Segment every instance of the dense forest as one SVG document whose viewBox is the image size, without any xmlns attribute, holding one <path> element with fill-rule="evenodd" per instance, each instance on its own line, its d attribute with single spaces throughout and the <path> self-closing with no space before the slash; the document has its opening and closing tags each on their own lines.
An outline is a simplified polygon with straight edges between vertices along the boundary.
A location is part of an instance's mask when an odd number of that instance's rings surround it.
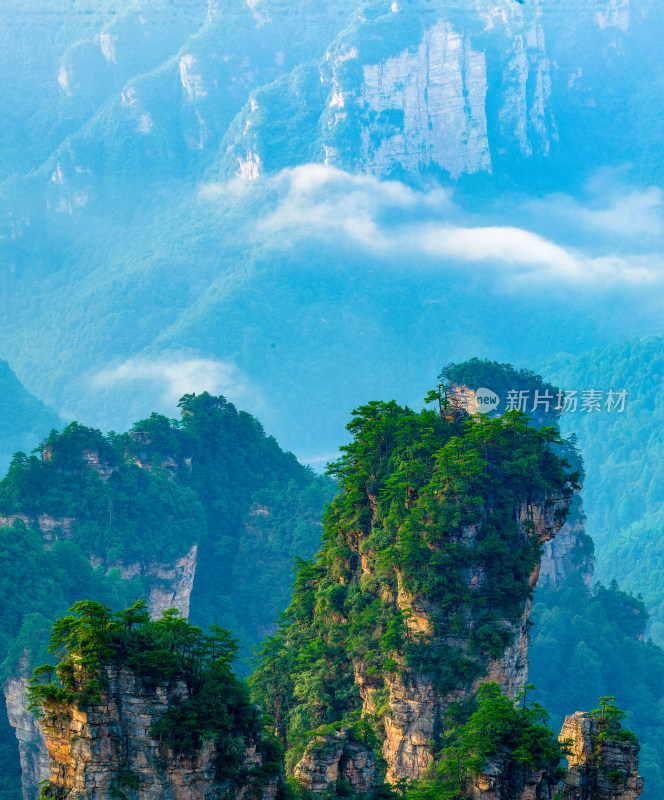
<svg viewBox="0 0 664 800">
<path fill-rule="evenodd" d="M 624 413 L 566 414 L 560 421 L 566 435 L 576 434 L 583 453 L 587 474 L 584 491 L 584 505 L 588 522 L 588 532 L 597 544 L 597 577 L 605 583 L 617 578 L 623 588 L 642 595 L 650 616 L 648 634 L 660 644 L 664 644 L 664 537 L 664 440 L 662 433 L 664 406 L 661 389 L 664 372 L 664 337 L 652 336 L 592 350 L 582 356 L 560 355 L 549 364 L 546 371 L 555 381 L 567 388 L 611 390 L 626 389 L 628 393 Z"/>
</svg>

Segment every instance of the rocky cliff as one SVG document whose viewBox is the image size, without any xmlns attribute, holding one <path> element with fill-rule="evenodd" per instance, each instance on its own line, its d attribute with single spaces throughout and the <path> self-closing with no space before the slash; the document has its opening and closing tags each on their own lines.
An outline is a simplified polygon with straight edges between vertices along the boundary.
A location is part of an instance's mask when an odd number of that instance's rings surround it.
<svg viewBox="0 0 664 800">
<path fill-rule="evenodd" d="M 251 179 L 283 162 L 285 154 L 273 152 L 272 145 L 280 137 L 266 136 L 266 130 L 287 128 L 290 120 L 279 117 L 280 110 L 301 107 L 297 114 L 301 124 L 289 136 L 290 158 L 311 149 L 311 139 L 316 140 L 315 155 L 325 164 L 382 175 L 405 172 L 412 174 L 442 170 L 455 179 L 466 173 L 492 172 L 495 163 L 502 164 L 508 153 L 517 160 L 549 155 L 559 139 L 552 108 L 550 66 L 544 37 L 541 0 L 527 4 L 479 1 L 463 15 L 450 7 L 432 8 L 418 2 L 374 2 L 356 13 L 349 25 L 330 46 L 318 66 L 319 81 L 283 80 L 256 92 L 227 134 L 220 150 L 221 173 Z M 309 147 L 296 144 L 303 135 L 309 139 Z"/>
<path fill-rule="evenodd" d="M 545 542 L 540 571 L 538 586 L 556 588 L 561 587 L 572 572 L 580 572 L 586 584 L 590 584 L 593 575 L 595 562 L 593 541 L 585 531 L 585 518 L 581 493 L 576 493 L 566 521 L 554 539 Z"/>
<path fill-rule="evenodd" d="M 332 735 L 320 735 L 315 737 L 307 748 L 304 755 L 296 765 L 294 771 L 294 776 L 298 783 L 308 792 L 314 795 L 324 792 L 331 786 L 336 786 L 339 780 L 347 782 L 355 794 L 371 794 L 381 781 L 380 769 L 374 751 L 364 743 L 354 740 L 347 730 L 342 730 Z"/>
<path fill-rule="evenodd" d="M 448 691 L 441 691 L 439 678 L 430 671 L 406 668 L 377 677 L 364 660 L 357 660 L 354 665 L 354 678 L 362 699 L 363 715 L 377 715 L 381 704 L 389 709 L 382 714 L 385 735 L 382 752 L 387 764 L 387 781 L 421 778 L 432 759 L 431 744 L 441 732 L 441 720 L 451 703 L 462 703 L 474 695 L 480 683 L 489 680 L 499 683 L 512 699 L 527 681 L 530 631 L 529 616 L 532 605 L 530 597 L 522 597 L 518 613 L 509 615 L 499 611 L 493 620 L 509 643 L 498 656 L 476 651 L 472 643 L 482 625 L 480 612 L 469 607 L 461 610 L 456 629 L 441 634 L 437 632 L 435 603 L 413 596 L 400 585 L 395 600 L 412 637 L 424 636 L 432 652 L 453 653 L 467 659 L 464 669 L 476 673 L 474 680 L 454 682 Z M 517 510 L 519 537 L 525 543 L 532 536 L 543 542 L 553 538 L 562 525 L 562 520 L 571 500 L 570 494 L 542 498 Z M 478 559 L 462 571 L 469 596 L 486 590 L 489 577 L 486 562 Z M 472 551 L 478 549 L 478 527 L 467 527 L 460 532 L 459 540 Z M 356 581 L 371 575 L 377 566 L 365 555 L 359 562 Z M 530 586 L 534 588 L 540 573 L 537 565 L 530 576 Z M 311 756 L 308 752 L 295 770 L 302 773 Z"/>
<path fill-rule="evenodd" d="M 563 793 L 564 800 L 638 800 L 643 790 L 643 778 L 638 775 L 639 761 L 639 744 L 635 737 L 621 730 L 619 726 L 612 730 L 606 729 L 599 717 L 582 712 L 566 717 L 559 739 L 571 742 L 568 758 L 569 768 L 565 779 Z"/>
<path fill-rule="evenodd" d="M 467 782 L 465 790 L 469 800 L 559 800 L 559 780 L 555 774 L 554 765 L 547 769 L 532 770 L 527 765 L 514 763 L 506 752 L 486 764 L 480 773 Z"/>
<path fill-rule="evenodd" d="M 43 733 L 34 714 L 29 711 L 26 693 L 29 671 L 24 663 L 18 666 L 16 676 L 5 681 L 3 687 L 7 708 L 9 723 L 15 729 L 21 763 L 23 800 L 32 800 L 39 795 L 39 783 L 48 777 L 49 755 Z M 195 573 L 197 549 L 195 544 L 186 555 L 172 564 L 163 564 L 156 561 L 146 564 L 116 565 L 123 577 L 130 578 L 139 575 L 148 578 L 150 614 L 154 618 L 159 618 L 165 609 L 175 607 L 184 615 L 188 616 L 190 599 Z M 40 530 L 43 521 L 40 516 Z"/>
<path fill-rule="evenodd" d="M 123 560 L 110 560 L 93 552 L 86 553 L 92 565 L 103 567 L 106 572 L 116 568 L 125 579 L 141 577 L 147 597 L 151 615 L 157 619 L 166 608 L 177 607 L 183 615 L 188 616 L 197 558 L 197 546 L 195 543 L 183 556 L 170 560 L 161 561 L 155 557 L 127 563 Z M 37 723 L 35 716 L 29 711 L 25 692 L 30 671 L 24 660 L 14 668 L 14 675 L 3 684 L 9 723 L 15 730 L 19 748 L 22 777 L 23 800 L 32 800 L 39 795 L 39 784 L 47 775 L 48 756 L 42 730 Z M 20 512 L 0 516 L 0 526 L 11 526 L 17 519 L 40 533 L 47 549 L 57 541 L 75 538 L 79 521 L 75 516 L 55 516 L 41 511 L 38 507 L 30 513 Z M 92 447 L 85 447 L 80 450 L 80 464 L 75 470 L 81 473 L 91 471 L 97 474 L 102 484 L 106 486 L 120 467 L 100 450 Z M 42 463 L 51 464 L 53 457 L 53 445 L 47 445 L 42 451 Z M 69 478 L 74 470 L 56 465 L 53 467 L 57 473 Z"/>
<path fill-rule="evenodd" d="M 469 418 L 463 408 L 450 415 L 439 409 L 417 413 L 392 403 L 375 402 L 356 410 L 349 428 L 355 437 L 334 469 L 341 479 L 342 492 L 329 508 L 324 521 L 323 549 L 313 562 L 300 565 L 293 601 L 256 677 L 257 695 L 289 741 L 302 741 L 314 729 L 329 737 L 327 726 L 338 719 L 338 733 L 360 716 L 373 728 L 375 739 L 371 746 L 382 758 L 386 781 L 421 780 L 450 729 L 453 714 L 475 697 L 481 683 L 497 684 L 512 701 L 527 681 L 532 588 L 537 584 L 542 545 L 560 530 L 573 498 L 575 478 L 550 446 L 551 430 L 538 431 L 520 415 Z M 341 773 L 343 748 L 331 740 L 326 748 L 317 740 L 311 747 L 326 756 L 322 764 L 306 746 L 292 773 L 318 790 Z M 279 684 L 274 681 L 275 669 L 288 677 Z"/>
<path fill-rule="evenodd" d="M 187 754 L 176 753 L 152 734 L 151 729 L 171 707 L 185 703 L 192 697 L 192 690 L 184 679 L 165 682 L 147 680 L 122 667 L 105 667 L 104 672 L 105 689 L 99 701 L 84 705 L 73 704 L 48 706 L 41 721 L 50 761 L 49 789 L 56 797 L 81 796 L 89 800 L 109 800 L 115 796 L 140 800 L 220 800 L 233 796 L 238 799 L 275 800 L 280 791 L 280 778 L 278 773 L 266 777 L 263 773 L 264 760 L 253 741 L 244 745 L 244 761 L 238 777 L 231 779 L 218 777 L 225 756 L 212 740 Z"/>
<path fill-rule="evenodd" d="M 24 800 L 31 800 L 38 795 L 38 787 L 41 781 L 49 778 L 49 760 L 42 732 L 35 715 L 27 710 L 26 692 L 28 684 L 28 671 L 26 663 L 20 663 L 18 676 L 6 680 L 3 685 L 9 723 L 14 728 L 18 744 L 21 769 L 21 787 Z"/>
</svg>

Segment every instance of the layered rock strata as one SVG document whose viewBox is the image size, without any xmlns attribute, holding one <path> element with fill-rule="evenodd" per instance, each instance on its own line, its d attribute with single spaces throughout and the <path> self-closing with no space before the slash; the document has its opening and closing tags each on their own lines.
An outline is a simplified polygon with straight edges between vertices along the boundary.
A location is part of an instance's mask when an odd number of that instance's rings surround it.
<svg viewBox="0 0 664 800">
<path fill-rule="evenodd" d="M 480 625 L 480 615 L 468 608 L 461 611 L 461 628 L 455 634 L 432 639 L 431 647 L 451 648 L 475 662 L 481 677 L 446 694 L 441 694 L 430 674 L 409 669 L 385 675 L 384 680 L 389 693 L 389 711 L 384 715 L 385 739 L 382 752 L 388 764 L 387 781 L 395 782 L 402 778 L 419 779 L 432 759 L 431 743 L 439 731 L 441 716 L 452 702 L 463 702 L 476 692 L 480 683 L 488 680 L 495 681 L 503 687 L 507 695 L 513 698 L 527 681 L 530 628 L 529 617 L 533 602 L 528 598 L 524 598 L 519 616 L 502 616 L 498 621 L 511 642 L 498 658 L 470 652 L 469 644 L 473 633 Z M 542 542 L 552 538 L 560 528 L 572 496 L 561 496 L 544 498 L 541 502 L 523 506 L 517 513 L 520 537 L 537 536 Z M 433 605 L 412 597 L 401 589 L 397 602 L 413 635 L 432 632 Z M 355 666 L 356 679 L 363 701 L 363 712 L 368 715 L 377 712 L 374 697 L 379 687 L 365 672 L 362 663 Z M 481 590 L 487 581 L 484 565 L 479 562 L 469 566 L 464 573 L 470 595 Z M 478 534 L 477 528 L 466 528 L 463 532 L 463 542 L 471 548 Z M 539 565 L 533 572 L 530 579 L 531 588 L 536 585 L 539 575 Z"/>
<path fill-rule="evenodd" d="M 263 760 L 254 743 L 247 743 L 241 780 L 218 779 L 218 768 L 224 757 L 213 741 L 208 741 L 190 755 L 179 754 L 163 746 L 151 733 L 152 727 L 172 705 L 185 702 L 192 693 L 185 681 L 177 680 L 167 683 L 150 683 L 123 667 L 105 667 L 106 687 L 99 702 L 85 706 L 60 705 L 47 708 L 42 722 L 50 763 L 49 784 L 59 797 L 83 797 L 87 800 L 109 800 L 120 797 L 142 800 L 225 800 L 233 795 L 237 800 L 274 800 L 280 793 L 281 777 L 277 774 L 262 774 Z"/>
<path fill-rule="evenodd" d="M 294 776 L 305 790 L 313 794 L 319 794 L 336 785 L 339 780 L 345 780 L 355 794 L 366 794 L 372 792 L 381 779 L 376 757 L 371 748 L 360 742 L 353 741 L 345 730 L 329 736 L 316 736 L 308 746 L 303 757 L 295 767 Z"/>
<path fill-rule="evenodd" d="M 639 763 L 639 744 L 622 731 L 603 731 L 600 720 L 584 712 L 577 712 L 573 715 L 567 716 L 560 734 L 560 741 L 571 741 L 568 759 L 569 768 L 565 779 L 562 797 L 566 800 L 638 800 L 643 790 L 643 778 L 638 775 Z"/>
</svg>

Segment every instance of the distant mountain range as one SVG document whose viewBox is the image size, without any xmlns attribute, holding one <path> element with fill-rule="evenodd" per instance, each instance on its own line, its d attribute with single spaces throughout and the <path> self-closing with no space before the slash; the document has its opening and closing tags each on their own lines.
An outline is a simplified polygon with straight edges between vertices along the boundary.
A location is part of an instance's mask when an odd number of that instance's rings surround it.
<svg viewBox="0 0 664 800">
<path fill-rule="evenodd" d="M 394 393 L 396 371 L 399 400 L 416 403 L 446 360 L 480 354 L 528 365 L 634 336 L 661 333 L 661 219 L 662 133 L 660 36 L 664 12 L 653 0 L 593 0 L 585 3 L 501 0 L 453 3 L 425 0 L 301 2 L 204 0 L 25 5 L 12 0 L 0 23 L 3 38 L 1 99 L 11 118 L 0 139 L 0 255 L 4 270 L 0 298 L 10 312 L 0 318 L 0 351 L 28 387 L 66 418 L 119 429 L 155 407 L 166 411 L 184 390 L 222 392 L 259 416 L 284 446 L 322 464 L 338 445 L 347 409 L 369 397 Z"/>
</svg>

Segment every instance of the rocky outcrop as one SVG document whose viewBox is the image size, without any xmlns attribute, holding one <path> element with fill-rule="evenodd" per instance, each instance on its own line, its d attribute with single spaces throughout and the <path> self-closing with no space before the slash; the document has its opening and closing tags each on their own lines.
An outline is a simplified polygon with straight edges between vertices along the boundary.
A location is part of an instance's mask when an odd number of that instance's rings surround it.
<svg viewBox="0 0 664 800">
<path fill-rule="evenodd" d="M 585 515 L 583 511 L 581 494 L 576 493 L 568 516 L 563 526 L 555 538 L 544 543 L 544 551 L 542 556 L 538 586 L 551 588 L 555 589 L 563 585 L 569 576 L 574 572 L 580 572 L 586 584 L 590 584 L 594 571 L 595 558 L 592 540 L 585 532 Z"/>
<path fill-rule="evenodd" d="M 525 765 L 516 763 L 508 758 L 508 753 L 486 764 L 481 772 L 469 780 L 466 786 L 466 794 L 469 800 L 557 800 L 559 788 L 559 781 L 552 770 L 531 770 Z"/>
<path fill-rule="evenodd" d="M 3 685 L 9 723 L 14 729 L 19 745 L 19 750 L 21 769 L 22 792 L 25 800 L 32 800 L 39 795 L 39 783 L 49 777 L 49 761 L 41 729 L 35 715 L 27 710 L 26 691 L 29 677 L 23 674 L 19 676 L 7 679 Z M 24 662 L 19 666 L 24 673 L 27 666 Z"/>
<path fill-rule="evenodd" d="M 346 780 L 355 794 L 366 794 L 371 792 L 380 781 L 381 777 L 376 757 L 371 748 L 361 742 L 353 741 L 347 730 L 343 730 L 331 735 L 316 736 L 308 745 L 303 756 L 294 768 L 294 777 L 306 791 L 319 795 L 340 780 Z"/>
<path fill-rule="evenodd" d="M 173 704 L 183 703 L 192 693 L 185 680 L 174 680 L 169 683 L 154 683 L 143 679 L 124 667 L 105 667 L 105 687 L 100 702 L 84 706 L 60 705 L 46 708 L 42 721 L 50 763 L 49 783 L 58 796 L 84 797 L 88 800 L 109 800 L 120 796 L 145 800 L 223 800 L 234 795 L 239 800 L 276 800 L 282 780 L 278 774 L 265 775 L 261 774 L 262 758 L 254 742 L 247 745 L 242 780 L 219 779 L 218 769 L 224 758 L 213 741 L 204 742 L 199 749 L 188 755 L 173 753 L 151 735 L 151 728 Z"/>
<path fill-rule="evenodd" d="M 20 669 L 21 677 L 11 678 L 4 683 L 3 690 L 6 699 L 9 721 L 15 731 L 18 742 L 22 773 L 23 800 L 32 800 L 39 796 L 39 782 L 47 776 L 48 757 L 42 731 L 34 715 L 27 708 L 28 703 L 25 693 L 28 679 L 21 674 L 27 669 L 25 663 Z M 141 575 L 146 583 L 150 613 L 153 618 L 158 618 L 166 608 L 176 607 L 186 618 L 189 613 L 190 598 L 196 570 L 197 556 L 197 545 L 194 545 L 186 554 L 171 564 L 155 561 L 145 564 L 139 563 L 127 565 L 121 564 L 105 565 L 109 568 L 116 567 L 125 579 Z M 16 518 L 39 529 L 47 545 L 69 533 L 76 519 L 70 518 L 56 520 L 43 513 L 33 520 L 21 515 L 14 515 L 10 518 L 0 518 L 0 524 L 12 524 Z M 99 559 L 90 558 L 94 565 L 102 563 Z"/>
<path fill-rule="evenodd" d="M 478 0 L 465 9 L 463 16 L 447 5 L 434 8 L 418 2 L 393 2 L 356 15 L 351 26 L 336 37 L 318 66 L 319 78 L 303 92 L 303 81 L 293 76 L 260 90 L 260 101 L 250 100 L 227 133 L 220 149 L 221 176 L 251 179 L 270 170 L 272 164 L 293 166 L 314 155 L 329 166 L 381 175 L 443 171 L 456 180 L 463 174 L 490 173 L 511 159 L 513 164 L 535 157 L 548 157 L 559 138 L 551 98 L 550 66 L 542 24 L 542 0 L 522 4 L 511 0 Z M 288 126 L 292 113 L 283 118 L 284 109 L 297 109 L 298 125 Z M 278 128 L 281 136 L 268 135 Z M 278 142 L 283 137 L 287 149 Z"/>
<path fill-rule="evenodd" d="M 48 777 L 48 756 L 42 730 L 34 714 L 27 710 L 28 701 L 25 693 L 28 678 L 24 674 L 28 666 L 23 663 L 20 667 L 21 676 L 7 680 L 3 686 L 10 725 L 14 727 L 19 747 L 19 754 L 21 763 L 23 800 L 34 800 L 39 794 L 39 782 Z M 126 579 L 142 575 L 148 584 L 149 611 L 153 618 L 159 618 L 167 608 L 177 607 L 184 617 L 188 617 L 190 598 L 195 575 L 197 558 L 197 545 L 194 545 L 186 555 L 171 564 L 152 562 L 148 564 L 115 565 Z M 41 522 L 46 515 L 40 515 L 40 527 L 46 538 L 46 531 L 42 526 Z M 48 530 L 49 534 L 55 529 L 52 525 Z"/>
<path fill-rule="evenodd" d="M 577 712 L 566 718 L 558 739 L 570 742 L 568 759 L 569 767 L 565 780 L 562 797 L 566 800 L 638 800 L 643 790 L 643 778 L 638 775 L 639 759 L 639 746 L 634 737 L 617 727 L 610 731 L 602 727 L 602 722 L 596 717 L 584 712 Z"/>
<path fill-rule="evenodd" d="M 524 598 L 519 616 L 499 618 L 498 623 L 510 643 L 499 657 L 490 657 L 473 651 L 471 644 L 473 635 L 480 625 L 479 615 L 468 609 L 463 612 L 459 629 L 453 635 L 433 636 L 430 647 L 446 652 L 461 654 L 477 666 L 481 677 L 445 694 L 437 689 L 433 677 L 428 673 L 410 669 L 384 674 L 380 681 L 367 674 L 364 663 L 355 664 L 355 679 L 363 700 L 363 714 L 376 714 L 376 693 L 387 688 L 389 695 L 389 709 L 383 718 L 386 736 L 383 747 L 383 755 L 387 762 L 387 780 L 393 782 L 403 779 L 419 779 L 432 759 L 431 744 L 440 727 L 440 718 L 451 702 L 464 701 L 474 694 L 482 681 L 491 680 L 500 684 L 512 698 L 527 681 L 530 632 L 529 616 L 532 605 L 531 599 Z M 541 502 L 524 505 L 517 513 L 521 537 L 536 536 L 543 541 L 553 538 L 561 526 L 564 513 L 573 498 L 569 495 L 544 498 Z M 410 596 L 401 588 L 396 599 L 413 636 L 432 634 L 433 606 Z M 483 563 L 479 562 L 466 568 L 465 578 L 470 594 L 481 590 L 487 579 Z M 463 542 L 472 547 L 478 533 L 477 527 L 465 528 L 462 535 Z M 536 584 L 540 572 L 537 567 L 531 576 L 531 587 Z"/>
<path fill-rule="evenodd" d="M 187 554 L 172 564 L 158 564 L 150 565 L 148 573 L 152 585 L 149 594 L 149 607 L 151 616 L 158 619 L 167 608 L 176 607 L 184 617 L 189 617 L 190 599 L 196 571 L 198 546 L 194 544 Z"/>
</svg>

